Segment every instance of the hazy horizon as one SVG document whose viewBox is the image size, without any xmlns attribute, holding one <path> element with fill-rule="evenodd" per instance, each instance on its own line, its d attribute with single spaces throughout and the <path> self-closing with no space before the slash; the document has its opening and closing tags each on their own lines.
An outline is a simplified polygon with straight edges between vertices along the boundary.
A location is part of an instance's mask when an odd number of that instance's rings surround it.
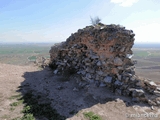
<svg viewBox="0 0 160 120">
<path fill-rule="evenodd" d="M 48 45 L 46 46 L 50 45 L 51 46 L 55 44 L 55 43 L 59 43 L 57 42 L 0 42 L 0 45 L 37 45 L 35 44 L 40 45 Z M 133 48 L 157 48 L 155 49 L 160 48 L 160 43 L 156 43 L 152 42 L 153 43 L 149 43 L 145 42 L 147 43 L 134 43 Z"/>
<path fill-rule="evenodd" d="M 63 41 L 57 42 L 51 41 L 47 42 L 49 41 L 44 41 L 36 42 L 38 41 L 34 42 L 29 41 L 31 42 L 10 42 L 0 41 L 0 43 L 4 43 L 9 44 L 11 43 L 12 44 L 16 43 L 14 44 L 20 43 L 20 44 L 33 43 L 59 43 L 67 41 L 65 40 Z M 160 44 L 160 42 L 134 42 L 134 44 Z"/>
</svg>

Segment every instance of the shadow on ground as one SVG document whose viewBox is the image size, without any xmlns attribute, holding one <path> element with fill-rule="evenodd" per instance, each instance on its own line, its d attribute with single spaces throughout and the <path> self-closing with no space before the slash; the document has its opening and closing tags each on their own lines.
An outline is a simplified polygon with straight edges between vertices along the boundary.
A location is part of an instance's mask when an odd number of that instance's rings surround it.
<svg viewBox="0 0 160 120">
<path fill-rule="evenodd" d="M 65 119 L 70 118 L 75 115 L 80 111 L 83 109 L 89 108 L 97 104 L 105 104 L 109 102 L 114 101 L 116 102 L 121 99 L 126 107 L 131 106 L 138 104 L 140 106 L 146 106 L 146 104 L 136 103 L 132 102 L 131 99 L 132 98 L 121 96 L 116 95 L 110 91 L 107 87 L 98 87 L 93 83 L 90 84 L 90 87 L 86 82 L 82 81 L 79 81 L 79 80 L 78 76 L 70 77 L 69 79 L 64 77 L 54 75 L 52 70 L 46 67 L 45 69 L 39 71 L 31 72 L 27 72 L 22 76 L 26 79 L 21 84 L 21 86 L 19 86 L 19 92 L 21 92 L 22 93 L 25 105 L 25 110 L 23 111 L 27 116 L 27 113 L 33 114 L 33 116 L 40 120 L 45 120 L 46 118 L 50 120 L 61 120 Z M 26 107 L 29 106 L 28 108 Z"/>
</svg>

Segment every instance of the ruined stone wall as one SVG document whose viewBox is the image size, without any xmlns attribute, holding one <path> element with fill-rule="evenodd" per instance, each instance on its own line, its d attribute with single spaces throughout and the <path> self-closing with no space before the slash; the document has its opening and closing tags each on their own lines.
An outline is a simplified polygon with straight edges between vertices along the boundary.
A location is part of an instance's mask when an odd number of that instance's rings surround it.
<svg viewBox="0 0 160 120">
<path fill-rule="evenodd" d="M 96 82 L 100 86 L 107 86 L 111 88 L 115 92 L 121 95 L 125 95 L 132 96 L 134 101 L 144 101 L 148 102 L 150 101 L 156 105 L 160 103 L 157 103 L 157 98 L 160 94 L 160 90 L 154 82 L 146 80 L 140 80 L 135 74 L 134 61 L 131 60 L 132 55 L 132 51 L 131 49 L 134 43 L 134 37 L 135 35 L 132 30 L 128 30 L 121 26 L 117 25 L 109 25 L 99 24 L 95 26 L 88 26 L 84 29 L 80 29 L 75 33 L 70 36 L 65 42 L 56 45 L 52 47 L 50 51 L 51 65 L 55 67 L 54 74 L 63 73 L 72 70 L 81 76 L 82 80 L 89 82 Z M 148 94 L 155 94 L 155 97 L 152 99 L 146 97 L 146 90 Z"/>
</svg>

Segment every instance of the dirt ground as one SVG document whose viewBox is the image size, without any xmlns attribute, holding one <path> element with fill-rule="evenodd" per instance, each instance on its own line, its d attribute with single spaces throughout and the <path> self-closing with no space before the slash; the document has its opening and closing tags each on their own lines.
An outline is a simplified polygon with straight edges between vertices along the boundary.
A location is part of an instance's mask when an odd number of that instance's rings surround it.
<svg viewBox="0 0 160 120">
<path fill-rule="evenodd" d="M 40 103 L 45 102 L 51 102 L 52 107 L 56 109 L 58 113 L 66 117 L 67 120 L 87 120 L 82 113 L 91 111 L 98 115 L 102 117 L 103 120 L 132 120 L 136 119 L 141 120 L 160 120 L 160 109 L 154 106 L 154 109 L 146 104 L 140 103 L 135 103 L 131 101 L 131 98 L 127 97 L 118 96 L 113 93 L 105 87 L 98 87 L 93 84 L 89 86 L 84 88 L 79 86 L 77 82 L 79 80 L 77 76 L 72 77 L 68 79 L 64 78 L 65 77 L 57 76 L 53 75 L 53 72 L 49 68 L 41 69 L 36 66 L 19 66 L 4 64 L 0 64 L 0 120 L 11 120 L 16 117 L 22 116 L 24 115 L 20 112 L 23 108 L 23 105 L 17 106 L 15 110 L 11 110 L 10 104 L 15 100 L 10 99 L 11 96 L 19 94 L 18 91 L 21 93 L 29 91 L 33 91 L 32 93 L 35 95 L 40 95 L 42 96 L 39 100 Z M 82 80 L 81 84 L 85 84 Z M 18 90 L 21 86 L 21 91 Z M 36 119 L 39 120 L 45 120 L 43 119 Z"/>
<path fill-rule="evenodd" d="M 136 75 L 146 78 L 150 79 L 156 83 L 160 83 L 160 69 L 156 69 L 152 68 L 154 69 L 150 68 L 145 68 L 147 69 L 143 68 L 136 68 L 135 72 L 136 70 Z"/>
</svg>

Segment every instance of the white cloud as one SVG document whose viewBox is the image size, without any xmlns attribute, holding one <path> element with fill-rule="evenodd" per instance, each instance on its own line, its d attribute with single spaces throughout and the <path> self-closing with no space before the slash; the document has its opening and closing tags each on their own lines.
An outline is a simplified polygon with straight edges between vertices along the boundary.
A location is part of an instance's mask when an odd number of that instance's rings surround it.
<svg viewBox="0 0 160 120">
<path fill-rule="evenodd" d="M 145 24 L 138 27 L 134 29 L 134 33 L 137 35 L 135 37 L 136 41 L 137 42 L 158 42 L 159 44 L 159 39 L 160 39 L 159 35 L 160 27 L 160 23 L 152 23 L 148 24 Z"/>
<path fill-rule="evenodd" d="M 133 5 L 135 3 L 139 1 L 137 0 L 111 0 L 111 2 L 119 5 L 125 7 L 129 7 Z"/>
</svg>

